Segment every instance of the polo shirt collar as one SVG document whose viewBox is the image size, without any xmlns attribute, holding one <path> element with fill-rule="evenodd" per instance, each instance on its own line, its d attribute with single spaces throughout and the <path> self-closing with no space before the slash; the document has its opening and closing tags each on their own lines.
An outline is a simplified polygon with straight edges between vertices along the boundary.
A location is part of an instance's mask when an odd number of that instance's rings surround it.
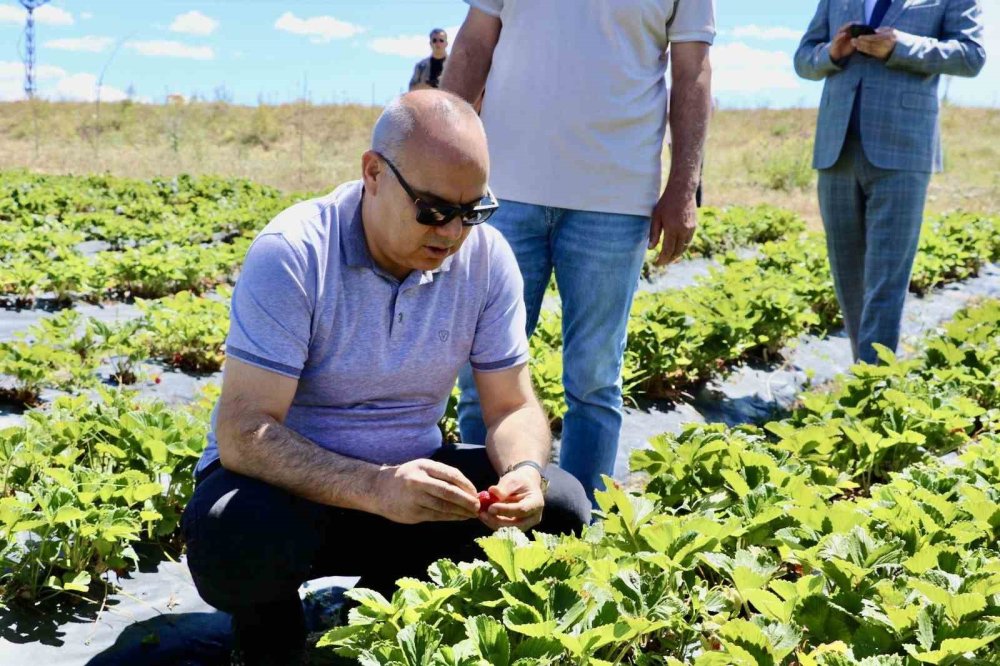
<svg viewBox="0 0 1000 666">
<path fill-rule="evenodd" d="M 352 267 L 368 268 L 380 274 L 385 274 L 377 266 L 371 254 L 366 241 L 362 219 L 362 204 L 364 193 L 363 187 L 355 209 L 347 226 L 342 246 L 345 265 Z M 431 271 L 421 271 L 417 283 L 421 285 L 433 282 L 435 274 L 449 272 L 456 255 L 451 255 L 443 261 L 441 266 Z M 404 282 L 416 280 L 412 272 Z"/>
<path fill-rule="evenodd" d="M 363 190 L 362 195 L 358 200 L 344 235 L 344 241 L 342 245 L 345 264 L 352 267 L 375 268 L 374 261 L 367 246 L 362 220 L 362 210 Z"/>
</svg>

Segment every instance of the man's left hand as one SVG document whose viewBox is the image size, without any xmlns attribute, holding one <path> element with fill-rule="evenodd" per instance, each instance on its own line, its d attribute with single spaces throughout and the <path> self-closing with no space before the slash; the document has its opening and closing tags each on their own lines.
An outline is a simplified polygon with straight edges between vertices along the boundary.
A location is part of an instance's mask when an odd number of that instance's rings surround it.
<svg viewBox="0 0 1000 666">
<path fill-rule="evenodd" d="M 514 527 L 525 531 L 537 525 L 541 520 L 544 503 L 544 498 L 541 485 L 541 478 L 537 470 L 530 467 L 522 467 L 502 476 L 496 485 L 490 487 L 489 492 L 499 499 L 485 511 L 481 511 L 479 515 L 481 521 L 494 530 L 504 527 Z"/>
<path fill-rule="evenodd" d="M 857 51 L 883 61 L 888 59 L 894 50 L 897 40 L 896 29 L 889 27 L 880 27 L 874 35 L 863 35 L 856 38 L 853 41 Z"/>
<path fill-rule="evenodd" d="M 689 196 L 676 194 L 668 188 L 658 202 L 653 211 L 651 223 L 649 248 L 654 249 L 662 237 L 662 247 L 655 262 L 657 266 L 662 266 L 677 260 L 684 254 L 694 235 L 697 225 L 697 211 L 694 195 Z"/>
</svg>

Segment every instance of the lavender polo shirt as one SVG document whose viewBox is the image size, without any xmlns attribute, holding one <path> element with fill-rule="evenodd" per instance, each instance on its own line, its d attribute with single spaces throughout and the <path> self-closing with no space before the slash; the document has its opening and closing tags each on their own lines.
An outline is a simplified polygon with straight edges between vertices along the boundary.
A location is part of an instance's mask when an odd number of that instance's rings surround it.
<svg viewBox="0 0 1000 666">
<path fill-rule="evenodd" d="M 522 280 L 513 252 L 499 232 L 486 224 L 473 228 L 460 250 L 435 271 L 413 271 L 401 282 L 376 266 L 366 244 L 361 219 L 361 181 L 344 184 L 329 195 L 292 206 L 269 223 L 251 245 L 233 294 L 226 354 L 241 361 L 298 380 L 298 386 L 284 425 L 330 451 L 375 463 L 396 464 L 431 455 L 441 446 L 439 422 L 460 368 L 468 362 L 479 372 L 501 371 L 528 362 Z M 215 409 L 206 449 L 198 466 L 200 470 L 218 458 Z"/>
</svg>

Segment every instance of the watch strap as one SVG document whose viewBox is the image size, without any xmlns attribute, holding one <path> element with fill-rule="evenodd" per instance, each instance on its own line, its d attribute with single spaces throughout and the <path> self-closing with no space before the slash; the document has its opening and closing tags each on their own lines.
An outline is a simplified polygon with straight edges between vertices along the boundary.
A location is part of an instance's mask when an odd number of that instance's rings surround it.
<svg viewBox="0 0 1000 666">
<path fill-rule="evenodd" d="M 504 471 L 504 475 L 522 467 L 531 467 L 538 471 L 541 479 L 543 491 L 547 489 L 549 480 L 545 473 L 544 468 L 536 462 L 532 460 L 525 460 L 511 465 Z"/>
</svg>

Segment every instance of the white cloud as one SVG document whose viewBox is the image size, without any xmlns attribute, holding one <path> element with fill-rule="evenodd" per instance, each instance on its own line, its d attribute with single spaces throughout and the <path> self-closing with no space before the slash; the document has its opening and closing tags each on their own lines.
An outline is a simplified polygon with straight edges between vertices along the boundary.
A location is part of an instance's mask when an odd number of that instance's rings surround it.
<svg viewBox="0 0 1000 666">
<path fill-rule="evenodd" d="M 219 25 L 219 21 L 208 16 L 196 10 L 184 14 L 178 15 L 169 27 L 170 31 L 201 36 L 205 36 L 209 35 L 215 31 Z"/>
<path fill-rule="evenodd" d="M 775 40 L 788 40 L 797 41 L 801 39 L 804 30 L 778 26 L 762 26 L 751 24 L 749 25 L 739 26 L 730 31 L 724 31 L 723 34 L 732 36 L 738 39 L 754 39 L 770 41 Z"/>
<path fill-rule="evenodd" d="M 151 56 L 182 58 L 201 60 L 212 60 L 215 56 L 214 50 L 208 46 L 194 46 L 171 40 L 152 40 L 148 41 L 131 41 L 126 43 L 126 47 L 142 55 Z"/>
<path fill-rule="evenodd" d="M 71 25 L 75 22 L 71 13 L 52 5 L 44 5 L 35 10 L 35 19 L 37 23 L 49 25 L 58 25 L 60 26 Z"/>
<path fill-rule="evenodd" d="M 43 5 L 35 10 L 34 15 L 37 24 L 64 26 L 75 24 L 72 14 L 60 8 L 49 5 Z M 0 23 L 8 23 L 23 24 L 26 19 L 26 11 L 21 5 L 0 4 Z"/>
<path fill-rule="evenodd" d="M 47 99 L 74 101 L 93 101 L 96 96 L 96 76 L 89 73 L 68 74 L 63 68 L 47 65 L 38 65 L 36 69 L 36 78 L 40 85 L 39 96 Z M 24 74 L 23 63 L 0 60 L 0 101 L 24 100 L 23 82 Z M 126 93 L 116 88 L 106 85 L 101 87 L 101 101 L 119 101 L 127 97 Z"/>
<path fill-rule="evenodd" d="M 285 12 L 277 20 L 274 27 L 279 30 L 295 34 L 309 36 L 312 43 L 326 43 L 336 39 L 343 39 L 353 37 L 365 31 L 363 27 L 339 20 L 330 16 L 319 16 L 307 18 L 296 17 L 292 12 Z"/>
<path fill-rule="evenodd" d="M 25 20 L 25 12 L 22 7 L 4 4 L 0 4 L 0 23 L 8 23 L 23 24 Z"/>
<path fill-rule="evenodd" d="M 418 35 L 402 35 L 394 37 L 385 37 L 373 39 L 369 44 L 370 49 L 378 53 L 386 55 L 394 55 L 409 58 L 421 58 L 430 55 L 429 32 Z M 453 40 L 460 27 L 452 26 L 445 29 L 449 37 L 449 41 Z"/>
<path fill-rule="evenodd" d="M 114 40 L 110 37 L 90 36 L 75 38 L 68 38 L 49 40 L 44 43 L 44 47 L 55 49 L 73 51 L 84 52 L 99 53 L 104 51 L 113 44 Z"/>
<path fill-rule="evenodd" d="M 712 88 L 714 93 L 727 92 L 752 93 L 766 94 L 771 91 L 797 89 L 802 85 L 794 71 L 791 53 L 765 50 L 753 48 L 742 42 L 737 42 L 714 46 L 711 50 L 712 70 L 713 75 Z"/>
<path fill-rule="evenodd" d="M 95 101 L 97 94 L 97 78 L 94 74 L 86 73 L 77 73 L 60 79 L 55 86 L 46 96 L 58 100 L 85 102 Z M 102 84 L 100 88 L 100 95 L 102 102 L 117 102 L 127 98 L 127 94 L 123 90 Z"/>
<path fill-rule="evenodd" d="M 14 61 L 0 61 L 0 101 L 9 101 L 25 98 L 23 88 L 25 71 L 23 63 Z M 61 68 L 49 65 L 37 65 L 35 71 L 36 82 L 49 81 L 65 77 L 67 73 Z"/>
<path fill-rule="evenodd" d="M 60 8 L 49 5 L 44 5 L 34 10 L 35 22 L 39 24 L 63 26 L 75 24 L 72 14 Z M 21 5 L 0 4 L 0 23 L 24 24 L 27 12 Z"/>
<path fill-rule="evenodd" d="M 23 79 L 24 73 L 24 66 L 22 62 L 14 61 L 0 61 L 0 80 L 5 80 L 13 78 L 19 79 Z M 61 68 L 49 65 L 37 65 L 35 71 L 36 79 L 48 79 L 61 77 L 66 75 L 66 72 Z"/>
</svg>

